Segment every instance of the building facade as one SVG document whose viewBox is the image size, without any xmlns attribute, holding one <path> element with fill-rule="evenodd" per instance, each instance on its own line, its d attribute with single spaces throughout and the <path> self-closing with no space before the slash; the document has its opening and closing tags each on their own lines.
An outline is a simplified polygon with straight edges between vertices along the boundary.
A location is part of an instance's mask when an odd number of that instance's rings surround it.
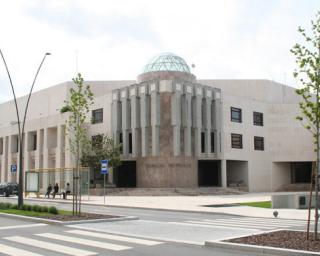
<svg viewBox="0 0 320 256">
<path fill-rule="evenodd" d="M 295 93 L 294 88 L 267 80 L 199 80 L 190 72 L 190 68 L 182 58 L 170 53 L 164 53 L 154 58 L 146 65 L 143 73 L 139 75 L 136 81 L 88 81 L 95 96 L 95 102 L 88 120 L 88 135 L 108 134 L 114 138 L 116 142 L 122 144 L 122 165 L 109 176 L 109 181 L 121 187 L 155 187 L 240 186 L 251 191 L 274 191 L 292 183 L 306 183 L 310 181 L 311 163 L 315 157 L 312 146 L 312 137 L 294 118 L 299 112 L 299 98 Z M 24 147 L 24 169 L 68 168 L 73 166 L 72 156 L 68 149 L 68 138 L 65 132 L 65 124 L 69 113 L 60 114 L 60 110 L 69 95 L 69 90 L 73 85 L 70 81 L 38 92 L 33 94 L 27 120 Z M 19 149 L 13 102 L 0 104 L 0 181 L 17 181 L 17 174 L 11 172 L 11 165 L 17 163 L 17 156 Z M 99 174 L 92 173 L 91 178 L 93 183 L 100 179 Z M 21 97 L 18 103 L 23 108 L 27 97 Z M 49 180 L 44 178 L 41 184 L 45 188 Z"/>
</svg>

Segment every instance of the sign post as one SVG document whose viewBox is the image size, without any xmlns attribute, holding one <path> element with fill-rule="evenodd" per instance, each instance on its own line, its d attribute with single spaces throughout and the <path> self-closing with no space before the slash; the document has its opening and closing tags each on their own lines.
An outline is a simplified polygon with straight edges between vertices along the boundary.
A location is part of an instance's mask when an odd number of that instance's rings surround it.
<svg viewBox="0 0 320 256">
<path fill-rule="evenodd" d="M 106 190 L 105 188 L 106 178 L 106 174 L 108 174 L 108 160 L 104 159 L 106 160 L 101 160 L 101 174 L 105 175 L 104 176 L 104 205 L 105 203 Z"/>
</svg>

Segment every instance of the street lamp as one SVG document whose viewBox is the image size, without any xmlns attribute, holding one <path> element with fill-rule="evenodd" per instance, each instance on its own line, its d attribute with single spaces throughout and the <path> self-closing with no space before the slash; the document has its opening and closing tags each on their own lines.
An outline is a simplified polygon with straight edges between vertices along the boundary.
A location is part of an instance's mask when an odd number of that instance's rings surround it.
<svg viewBox="0 0 320 256">
<path fill-rule="evenodd" d="M 3 54 L 0 48 L 0 54 L 4 63 L 10 83 L 14 99 L 15 106 L 17 118 L 18 131 L 19 145 L 19 182 L 18 201 L 18 205 L 20 208 L 23 204 L 23 147 L 24 135 L 25 123 L 29 104 L 32 92 L 37 78 L 41 68 L 47 56 L 52 54 L 46 52 L 38 68 L 36 73 L 32 84 L 28 95 L 27 102 L 25 108 L 23 117 L 22 128 L 21 127 L 20 117 L 19 112 L 16 95 L 10 73 Z"/>
</svg>

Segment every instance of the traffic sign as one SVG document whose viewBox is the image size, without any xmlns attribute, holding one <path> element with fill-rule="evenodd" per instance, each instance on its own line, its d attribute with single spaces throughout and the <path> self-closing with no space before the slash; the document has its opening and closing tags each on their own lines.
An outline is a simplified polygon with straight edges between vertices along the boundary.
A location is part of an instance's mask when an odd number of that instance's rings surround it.
<svg viewBox="0 0 320 256">
<path fill-rule="evenodd" d="M 101 160 L 101 174 L 107 174 L 108 172 L 108 160 Z"/>
<path fill-rule="evenodd" d="M 17 165 L 16 164 L 12 164 L 11 167 L 11 173 L 13 173 L 17 172 Z"/>
</svg>

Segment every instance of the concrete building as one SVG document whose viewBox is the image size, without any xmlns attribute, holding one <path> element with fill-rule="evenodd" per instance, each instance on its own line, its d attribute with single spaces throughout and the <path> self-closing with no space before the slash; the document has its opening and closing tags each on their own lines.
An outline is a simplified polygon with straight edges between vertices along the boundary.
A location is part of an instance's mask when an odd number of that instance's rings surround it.
<svg viewBox="0 0 320 256">
<path fill-rule="evenodd" d="M 155 187 L 242 186 L 251 191 L 275 191 L 288 184 L 310 181 L 311 163 L 315 158 L 311 136 L 295 118 L 299 111 L 299 98 L 295 93 L 294 88 L 267 80 L 199 80 L 190 72 L 190 68 L 182 58 L 170 53 L 164 53 L 152 59 L 135 81 L 88 81 L 95 96 L 95 102 L 92 108 L 92 116 L 88 117 L 88 132 L 90 136 L 106 133 L 122 144 L 122 165 L 110 175 L 109 181 L 121 187 Z M 73 86 L 72 82 L 67 82 L 33 93 L 27 120 L 24 147 L 24 169 L 61 168 L 72 166 L 72 157 L 68 149 L 68 140 L 65 130 L 65 123 L 69 113 L 60 114 L 60 109 L 69 95 L 69 89 Z M 0 104 L 0 181 L 17 181 L 17 175 L 9 170 L 12 164 L 17 163 L 18 141 L 14 104 L 12 101 Z M 91 179 L 94 184 L 101 179 L 98 173 L 92 173 Z M 23 109 L 27 97 L 21 97 L 18 103 Z M 45 187 L 48 181 L 44 180 L 41 186 Z"/>
</svg>

